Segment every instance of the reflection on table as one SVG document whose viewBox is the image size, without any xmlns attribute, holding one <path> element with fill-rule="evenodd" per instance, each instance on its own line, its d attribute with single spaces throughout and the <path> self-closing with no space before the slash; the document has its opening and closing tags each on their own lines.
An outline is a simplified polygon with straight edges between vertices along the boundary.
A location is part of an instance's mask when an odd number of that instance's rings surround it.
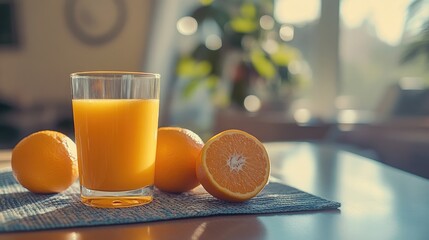
<svg viewBox="0 0 429 240">
<path fill-rule="evenodd" d="M 329 144 L 273 142 L 265 144 L 272 163 L 272 176 L 289 185 L 330 200 L 341 202 L 340 210 L 305 212 L 297 212 L 286 214 L 271 214 L 236 216 L 225 216 L 168 221 L 149 223 L 82 228 L 63 229 L 48 231 L 0 234 L 0 239 L 143 239 L 306 239 L 426 239 L 429 234 L 427 226 L 429 222 L 429 181 L 364 157 L 352 153 L 336 145 Z"/>
</svg>

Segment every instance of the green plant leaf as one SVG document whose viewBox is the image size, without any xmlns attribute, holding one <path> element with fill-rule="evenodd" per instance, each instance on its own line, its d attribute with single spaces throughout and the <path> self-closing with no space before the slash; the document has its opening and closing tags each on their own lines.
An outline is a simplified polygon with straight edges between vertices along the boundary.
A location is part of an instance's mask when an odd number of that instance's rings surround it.
<svg viewBox="0 0 429 240">
<path fill-rule="evenodd" d="M 214 91 L 216 88 L 219 81 L 219 77 L 215 75 L 210 75 L 206 80 L 206 84 L 208 88 L 210 91 Z"/>
<path fill-rule="evenodd" d="M 224 8 L 216 7 L 216 4 L 213 2 L 209 4 L 204 4 L 196 9 L 189 15 L 195 18 L 199 24 L 200 24 L 205 21 L 211 19 L 215 21 L 218 25 L 221 32 L 223 32 L 225 24 L 229 22 L 230 18 L 230 17 Z"/>
<path fill-rule="evenodd" d="M 254 4 L 249 3 L 245 3 L 241 5 L 240 10 L 241 15 L 246 18 L 255 18 L 256 16 L 256 8 Z"/>
<path fill-rule="evenodd" d="M 236 17 L 232 19 L 230 23 L 231 27 L 235 32 L 242 33 L 250 33 L 255 31 L 256 29 L 257 31 L 257 24 L 256 20 L 247 18 L 240 17 Z"/>
<path fill-rule="evenodd" d="M 205 6 L 210 5 L 213 3 L 213 0 L 200 0 L 200 3 Z"/>
<path fill-rule="evenodd" d="M 194 77 L 199 77 L 201 78 L 207 76 L 211 72 L 212 68 L 212 66 L 210 62 L 205 60 L 204 61 L 196 62 L 195 61 L 194 70 Z"/>
<path fill-rule="evenodd" d="M 185 78 L 202 78 L 208 75 L 209 75 L 212 70 L 212 66 L 210 62 L 205 60 L 201 61 L 197 61 L 194 59 L 189 57 L 185 57 L 180 59 L 177 65 L 176 72 L 178 76 Z"/>
<path fill-rule="evenodd" d="M 292 47 L 291 47 L 284 44 L 278 47 L 277 51 L 271 54 L 270 56 L 273 62 L 274 63 L 279 66 L 288 66 L 288 64 L 292 61 L 300 58 L 300 55 L 298 50 Z"/>
<path fill-rule="evenodd" d="M 186 57 L 184 57 L 180 59 L 177 65 L 176 70 L 177 75 L 183 77 L 189 77 L 193 75 L 194 69 L 194 61 L 192 58 Z"/>
<path fill-rule="evenodd" d="M 190 98 L 196 90 L 201 81 L 201 79 L 191 79 L 193 80 L 189 80 L 187 84 L 184 86 L 183 93 L 182 93 L 184 98 Z"/>
<path fill-rule="evenodd" d="M 270 80 L 274 78 L 276 74 L 276 70 L 274 66 L 270 61 L 264 54 L 263 52 L 259 50 L 254 50 L 256 51 L 252 51 L 250 56 L 252 64 L 259 75 L 263 77 L 268 80 Z"/>
</svg>

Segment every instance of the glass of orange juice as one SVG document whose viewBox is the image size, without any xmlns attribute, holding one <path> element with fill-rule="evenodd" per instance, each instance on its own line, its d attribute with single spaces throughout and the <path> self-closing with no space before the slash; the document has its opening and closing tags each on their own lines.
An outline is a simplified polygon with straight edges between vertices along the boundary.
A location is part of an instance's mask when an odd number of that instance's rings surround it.
<svg viewBox="0 0 429 240">
<path fill-rule="evenodd" d="M 159 108 L 160 74 L 133 72 L 93 71 L 90 72 L 71 73 L 73 116 L 74 120 L 75 140 L 77 146 L 81 199 L 84 204 L 95 207 L 112 208 L 128 207 L 146 204 L 152 201 L 153 195 L 154 174 Z"/>
</svg>

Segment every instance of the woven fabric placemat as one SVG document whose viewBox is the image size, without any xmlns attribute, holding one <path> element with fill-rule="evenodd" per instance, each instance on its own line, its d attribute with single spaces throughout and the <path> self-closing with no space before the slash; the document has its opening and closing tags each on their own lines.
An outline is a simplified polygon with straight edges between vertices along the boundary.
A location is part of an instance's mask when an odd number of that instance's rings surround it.
<svg viewBox="0 0 429 240">
<path fill-rule="evenodd" d="M 80 202 L 79 187 L 77 181 L 69 189 L 61 193 L 45 195 L 31 193 L 20 185 L 14 178 L 12 173 L 9 169 L 0 171 L 0 232 L 40 230 L 75 227 L 138 223 L 210 216 L 248 214 L 283 213 L 287 212 L 335 209 L 340 207 L 340 203 L 327 200 L 322 198 L 276 182 L 269 183 L 259 195 L 244 203 L 230 203 L 218 200 L 206 192 L 201 186 L 189 192 L 180 194 L 170 194 L 155 190 L 154 200 L 149 204 L 137 207 L 117 209 L 103 209 L 88 207 Z"/>
</svg>

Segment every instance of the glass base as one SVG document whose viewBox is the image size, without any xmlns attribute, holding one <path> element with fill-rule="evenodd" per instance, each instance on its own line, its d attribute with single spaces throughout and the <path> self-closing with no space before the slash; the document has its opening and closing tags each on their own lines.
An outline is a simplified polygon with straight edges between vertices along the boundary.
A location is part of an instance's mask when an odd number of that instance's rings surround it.
<svg viewBox="0 0 429 240">
<path fill-rule="evenodd" d="M 104 208 L 121 208 L 138 206 L 150 203 L 153 199 L 153 186 L 149 186 L 139 189 L 127 191 L 112 192 L 110 191 L 100 191 L 88 189 L 81 185 L 81 200 L 85 205 L 93 207 Z"/>
</svg>

